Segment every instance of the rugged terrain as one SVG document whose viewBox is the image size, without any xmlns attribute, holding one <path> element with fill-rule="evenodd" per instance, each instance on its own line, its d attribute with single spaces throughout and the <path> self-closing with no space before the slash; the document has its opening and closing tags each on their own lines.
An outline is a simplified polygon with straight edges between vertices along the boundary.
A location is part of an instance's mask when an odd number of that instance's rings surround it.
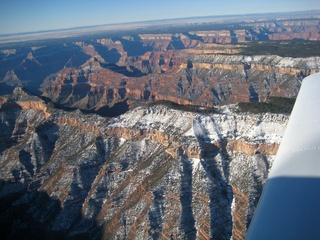
<svg viewBox="0 0 320 240">
<path fill-rule="evenodd" d="M 34 96 L 29 96 L 19 87 L 12 95 L 1 98 L 1 115 L 0 130 L 3 134 L 0 143 L 0 174 L 1 179 L 0 192 L 1 207 L 0 222 L 2 236 L 8 239 L 23 237 L 36 238 L 45 234 L 48 238 L 137 239 L 231 239 L 243 239 L 249 222 L 277 150 L 288 119 L 286 115 L 268 113 L 251 115 L 236 112 L 236 105 L 220 108 L 218 113 L 204 114 L 173 110 L 161 105 L 150 107 L 138 107 L 116 118 L 109 119 L 91 114 L 83 114 L 78 110 L 71 112 L 56 109 Z"/>
<path fill-rule="evenodd" d="M 245 18 L 238 22 L 212 25 L 208 30 L 190 31 L 204 26 L 193 26 L 187 31 L 172 33 L 143 33 L 143 29 L 129 35 L 123 33 L 105 38 L 88 38 L 81 41 L 62 40 L 55 42 L 29 43 L 19 47 L 1 50 L 0 93 L 10 93 L 17 86 L 23 86 L 31 91 L 44 96 L 65 107 L 95 111 L 107 115 L 112 108 L 127 108 L 140 101 L 166 100 L 181 104 L 187 104 L 210 107 L 227 103 L 265 101 L 268 96 L 295 97 L 299 90 L 301 81 L 305 76 L 319 71 L 320 66 L 319 25 L 319 17 L 316 13 L 308 18 L 301 16 L 297 19 L 292 17 L 272 18 L 263 17 Z"/>
<path fill-rule="evenodd" d="M 302 79 L 320 69 L 319 14 L 315 12 L 310 15 L 266 16 L 245 17 L 215 24 L 199 23 L 159 28 L 156 32 L 142 28 L 126 32 L 104 33 L 76 38 L 0 45 L 0 232 L 4 239 L 39 239 L 44 235 L 50 239 L 243 239 L 282 138 L 290 110 L 286 101 L 277 97 L 294 98 L 298 93 Z M 265 113 L 270 110 L 283 113 Z"/>
</svg>

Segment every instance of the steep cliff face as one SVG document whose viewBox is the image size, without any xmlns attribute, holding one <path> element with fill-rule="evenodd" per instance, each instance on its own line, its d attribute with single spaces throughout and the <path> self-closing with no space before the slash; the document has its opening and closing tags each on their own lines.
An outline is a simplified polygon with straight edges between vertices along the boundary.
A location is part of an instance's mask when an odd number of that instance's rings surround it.
<svg viewBox="0 0 320 240">
<path fill-rule="evenodd" d="M 300 19 L 299 20 L 293 19 L 273 19 L 275 20 L 261 18 L 257 20 L 245 20 L 239 23 L 239 27 L 234 29 L 229 30 L 221 29 L 223 30 L 205 31 L 193 31 L 189 33 L 193 36 L 198 37 L 204 42 L 209 43 L 219 43 L 223 44 L 228 43 L 238 43 L 257 40 L 279 40 L 300 39 L 311 40 L 315 41 L 320 40 L 320 36 L 318 30 L 319 23 L 319 19 L 306 20 Z"/>
<path fill-rule="evenodd" d="M 207 54 L 185 51 L 169 51 L 164 54 L 158 53 L 147 53 L 132 62 L 132 67 L 121 67 L 114 65 L 107 65 L 92 59 L 78 69 L 72 68 L 65 68 L 56 75 L 46 80 L 41 89 L 44 95 L 56 102 L 69 106 L 85 109 L 98 109 L 106 105 L 112 106 L 116 103 L 128 100 L 132 103 L 140 100 L 167 100 L 180 103 L 211 107 L 220 104 L 255 101 L 265 101 L 268 96 L 295 97 L 299 90 L 302 79 L 306 76 L 320 70 L 319 57 L 301 58 L 294 58 L 274 56 L 254 56 Z"/>
<path fill-rule="evenodd" d="M 303 16 L 265 17 L 245 17 L 241 20 L 229 19 L 222 23 L 216 23 L 206 30 L 199 31 L 190 25 L 190 29 L 173 33 L 147 33 L 139 32 L 128 34 L 122 32 L 111 37 L 102 37 L 97 39 L 84 37 L 82 41 L 69 41 L 46 45 L 0 50 L 1 65 L 0 72 L 0 94 L 8 94 L 17 86 L 23 86 L 34 92 L 49 97 L 55 102 L 65 106 L 91 110 L 109 108 L 118 103 L 129 105 L 140 100 L 167 100 L 179 103 L 207 106 L 232 103 L 240 101 L 263 101 L 269 96 L 295 97 L 299 89 L 301 78 L 319 71 L 319 57 L 304 58 L 278 57 L 282 53 L 281 48 L 289 43 L 277 41 L 278 45 L 267 46 L 263 52 L 259 43 L 274 42 L 270 40 L 292 40 L 297 39 L 312 40 L 301 43 L 298 48 L 293 47 L 288 51 L 308 52 L 307 56 L 318 56 L 319 24 L 319 15 L 309 13 L 311 17 Z"/>
<path fill-rule="evenodd" d="M 84 115 L 80 111 L 68 112 L 51 108 L 39 108 L 37 104 L 30 104 L 30 100 L 22 91 L 15 91 L 14 95 L 7 97 L 1 107 L 0 129 L 3 134 L 0 144 L 0 196 L 1 206 L 0 223 L 2 235 L 8 238 L 23 237 L 36 238 L 45 234 L 51 238 L 59 238 L 125 239 L 169 238 L 178 239 L 231 239 L 243 239 L 254 209 L 284 130 L 288 117 L 284 115 L 274 115 L 270 114 L 252 115 L 234 113 L 235 106 L 221 108 L 219 113 L 209 115 L 173 110 L 160 105 L 152 107 L 138 107 L 116 118 L 108 119 L 90 114 Z M 33 102 L 44 103 L 33 96 Z"/>
</svg>

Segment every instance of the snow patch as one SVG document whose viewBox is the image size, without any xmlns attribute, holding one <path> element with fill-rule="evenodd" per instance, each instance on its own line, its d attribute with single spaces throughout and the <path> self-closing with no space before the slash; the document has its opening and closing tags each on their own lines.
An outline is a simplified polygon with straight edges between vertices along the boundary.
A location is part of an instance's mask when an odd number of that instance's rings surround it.
<svg viewBox="0 0 320 240">
<path fill-rule="evenodd" d="M 199 167 L 201 159 L 197 158 L 191 158 L 190 160 L 192 164 L 192 168 L 193 176 L 199 169 Z"/>
<path fill-rule="evenodd" d="M 126 141 L 126 139 L 122 138 L 120 138 L 119 141 L 119 146 L 122 146 Z"/>
</svg>

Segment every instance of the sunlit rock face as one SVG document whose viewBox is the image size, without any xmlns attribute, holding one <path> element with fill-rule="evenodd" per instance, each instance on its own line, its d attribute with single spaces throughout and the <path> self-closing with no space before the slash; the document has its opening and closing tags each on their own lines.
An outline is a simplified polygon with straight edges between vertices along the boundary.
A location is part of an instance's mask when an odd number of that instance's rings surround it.
<svg viewBox="0 0 320 240">
<path fill-rule="evenodd" d="M 286 45 L 289 40 L 300 39 L 314 41 L 318 41 L 320 37 L 318 29 L 319 21 L 317 17 L 307 19 L 306 16 L 296 19 L 292 18 L 246 18 L 236 24 L 225 23 L 218 26 L 212 25 L 213 30 L 201 30 L 179 31 L 175 33 L 141 33 L 137 30 L 136 34 L 127 34 L 123 32 L 113 37 L 86 38 L 72 41 L 62 40 L 49 44 L 45 42 L 41 46 L 20 47 L 0 50 L 1 67 L 0 72 L 0 94 L 11 93 L 14 87 L 23 86 L 36 93 L 48 97 L 54 102 L 67 107 L 95 111 L 113 107 L 117 104 L 131 105 L 140 101 L 159 100 L 168 100 L 176 103 L 203 106 L 213 106 L 238 102 L 265 101 L 268 96 L 295 97 L 300 87 L 302 78 L 319 71 L 319 57 L 282 57 L 281 45 Z M 276 47 L 270 45 L 264 52 L 256 53 L 260 46 L 251 51 L 245 51 L 251 43 L 276 42 L 272 40 L 281 40 Z M 309 41 L 289 51 L 293 52 L 313 49 Z M 310 56 L 318 56 L 316 50 Z"/>
<path fill-rule="evenodd" d="M 181 104 L 188 104 L 202 106 L 213 106 L 230 103 L 256 101 L 264 101 L 270 96 L 295 97 L 299 90 L 302 78 L 319 70 L 319 57 L 301 58 L 293 58 L 273 56 L 256 56 L 204 54 L 195 52 L 171 51 L 164 55 L 155 54 L 136 59 L 131 67 L 120 67 L 116 65 L 107 65 L 92 59 L 78 69 L 66 68 L 51 78 L 46 80 L 41 89 L 44 95 L 56 102 L 69 107 L 74 107 L 88 110 L 93 109 L 97 110 L 107 105 L 111 107 L 120 102 L 126 102 L 130 105 L 138 101 L 159 100 L 166 100 Z M 146 70 L 144 65 L 154 66 Z"/>
<path fill-rule="evenodd" d="M 161 105 L 150 107 L 138 107 L 118 117 L 110 119 L 91 114 L 83 114 L 79 110 L 71 112 L 56 109 L 36 97 L 26 95 L 20 88 L 12 96 L 1 97 L 0 122 L 0 129 L 2 136 L 0 143 L 0 199 L 1 203 L 0 224 L 1 234 L 6 238 L 38 238 L 45 235 L 52 238 L 87 239 L 155 239 L 162 238 L 185 239 L 243 239 L 284 131 L 289 116 L 278 114 L 266 114 L 252 115 L 236 113 L 236 105 L 225 106 L 216 114 L 203 114 L 174 110 Z"/>
<path fill-rule="evenodd" d="M 304 77 L 320 70 L 320 57 L 281 57 L 267 52 L 262 54 L 244 53 L 248 42 L 255 41 L 304 39 L 319 41 L 318 20 L 262 20 L 252 21 L 247 19 L 234 29 L 225 29 L 164 34 L 141 33 L 62 43 L 62 40 L 55 44 L 0 50 L 0 94 L 11 94 L 0 97 L 0 235 L 6 239 L 28 238 L 73 239 L 244 239 L 246 232 L 280 143 L 288 119 L 287 115 L 266 113 L 262 114 L 239 113 L 237 102 L 261 102 L 271 96 L 296 97 Z M 217 113 L 208 114 L 178 110 L 162 105 L 149 105 L 144 103 L 164 100 L 183 105 L 195 105 L 199 107 L 220 106 Z M 34 95 L 42 96 L 42 100 Z"/>
</svg>

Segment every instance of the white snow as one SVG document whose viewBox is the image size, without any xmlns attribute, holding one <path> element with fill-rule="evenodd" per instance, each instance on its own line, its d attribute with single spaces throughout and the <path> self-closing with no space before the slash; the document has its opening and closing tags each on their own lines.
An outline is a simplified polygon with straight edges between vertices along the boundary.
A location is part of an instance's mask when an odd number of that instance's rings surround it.
<svg viewBox="0 0 320 240">
<path fill-rule="evenodd" d="M 200 165 L 200 161 L 202 161 L 198 158 L 192 158 L 190 159 L 192 163 L 192 168 L 193 174 L 198 171 L 200 166 L 198 165 Z"/>
<path fill-rule="evenodd" d="M 175 135 L 177 139 L 186 143 L 191 146 L 195 146 L 199 145 L 199 140 L 209 143 L 214 143 L 225 138 L 232 139 L 242 139 L 248 142 L 276 143 L 280 143 L 288 120 L 288 116 L 280 114 L 259 114 L 255 115 L 239 114 L 234 111 L 235 105 L 222 107 L 220 114 L 203 115 L 195 113 L 173 110 L 163 106 L 158 106 L 146 109 L 142 108 L 137 108 L 125 114 L 114 120 L 112 124 L 107 127 L 120 127 L 144 130 L 156 130 L 171 135 Z"/>
<path fill-rule="evenodd" d="M 119 145 L 120 146 L 121 146 L 127 141 L 125 140 L 127 139 L 123 138 L 118 139 L 120 140 Z"/>
</svg>

